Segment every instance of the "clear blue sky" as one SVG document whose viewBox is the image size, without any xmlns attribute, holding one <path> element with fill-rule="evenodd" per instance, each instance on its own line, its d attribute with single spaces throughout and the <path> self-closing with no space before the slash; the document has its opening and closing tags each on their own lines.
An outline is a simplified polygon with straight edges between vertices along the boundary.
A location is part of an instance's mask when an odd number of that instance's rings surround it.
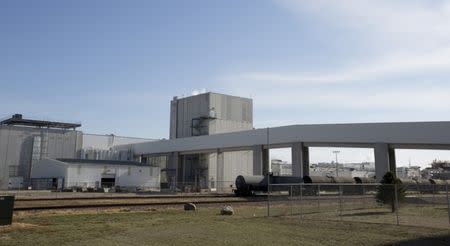
<svg viewBox="0 0 450 246">
<path fill-rule="evenodd" d="M 193 91 L 202 89 L 254 98 L 254 126 L 259 127 L 307 123 L 410 121 L 450 120 L 450 4 L 446 1 L 367 1 L 363 0 L 333 1 L 310 0 L 300 1 L 280 0 L 176 1 L 56 1 L 22 1 L 2 0 L 0 4 L 0 115 L 5 116 L 17 112 L 31 117 L 82 122 L 84 132 L 156 138 L 168 137 L 169 103 L 173 96 L 189 95 Z M 417 162 L 431 159 L 427 157 L 417 157 Z"/>
</svg>

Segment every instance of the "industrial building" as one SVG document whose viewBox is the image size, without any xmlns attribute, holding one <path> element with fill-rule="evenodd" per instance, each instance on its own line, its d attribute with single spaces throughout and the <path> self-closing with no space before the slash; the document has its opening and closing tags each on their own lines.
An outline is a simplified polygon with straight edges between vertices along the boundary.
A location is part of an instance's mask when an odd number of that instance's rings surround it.
<svg viewBox="0 0 450 246">
<path fill-rule="evenodd" d="M 113 151 L 112 147 L 123 144 L 153 141 L 150 139 L 119 137 L 112 135 L 101 135 L 85 134 L 77 129 L 82 124 L 28 119 L 24 118 L 19 113 L 12 116 L 0 121 L 0 189 L 21 189 L 31 187 L 31 175 L 34 168 L 38 162 L 44 159 L 93 159 L 132 160 L 132 154 L 128 151 Z"/>
<path fill-rule="evenodd" d="M 21 115 L 17 114 L 1 122 L 0 129 L 0 170 L 4 171 L 0 179 L 0 189 L 36 188 L 68 186 L 96 187 L 104 185 L 101 180 L 112 175 L 104 170 L 114 170 L 114 184 L 118 186 L 154 186 L 153 180 L 157 179 L 162 189 L 192 190 L 229 188 L 233 185 L 236 175 L 253 175 L 253 151 L 243 150 L 211 153 L 149 154 L 137 155 L 133 149 L 134 144 L 155 141 L 154 139 L 133 138 L 108 135 L 87 134 L 77 130 L 81 124 L 24 119 Z M 180 98 L 174 97 L 170 104 L 170 139 L 178 139 L 242 131 L 253 129 L 253 107 L 251 99 L 208 92 L 203 94 Z M 153 174 L 158 173 L 158 176 L 147 176 L 150 183 L 133 183 L 121 177 L 123 172 L 136 167 L 136 162 L 145 174 L 151 172 L 143 169 L 149 168 Z M 106 169 L 104 161 L 110 161 Z M 116 161 L 117 165 L 112 165 L 111 161 Z M 71 174 L 81 173 L 76 177 Z M 88 174 L 87 171 L 97 174 Z"/>
<path fill-rule="evenodd" d="M 208 92 L 208 93 L 181 98 L 174 97 L 171 102 L 170 113 L 170 139 L 176 139 L 243 131 L 253 129 L 253 103 L 251 99 Z M 247 150 L 241 151 L 232 151 L 223 153 L 219 150 L 214 153 L 189 153 L 166 155 L 142 155 L 142 157 L 149 160 L 156 158 L 164 161 L 161 174 L 162 186 L 168 188 L 175 185 L 180 189 L 213 189 L 229 187 L 234 184 L 235 177 L 239 175 L 253 175 L 253 169 L 252 151 Z M 117 148 L 123 151 L 122 145 Z M 218 165 L 217 162 L 223 162 L 223 165 Z"/>
<path fill-rule="evenodd" d="M 264 129 L 251 129 L 252 112 L 248 110 L 252 100 L 211 93 L 207 93 L 183 99 L 174 98 L 171 105 L 171 139 L 118 146 L 114 148 L 123 151 L 130 150 L 135 157 L 141 156 L 147 158 L 163 158 L 166 166 L 168 182 L 176 182 L 178 186 L 189 183 L 206 187 L 204 180 L 207 174 L 209 175 L 209 188 L 213 188 L 214 179 L 218 188 L 227 188 L 229 183 L 219 181 L 227 181 L 234 178 L 238 174 L 264 175 L 270 172 L 269 149 L 274 148 L 291 148 L 292 160 L 292 176 L 299 176 L 310 175 L 309 148 L 314 147 L 334 147 L 373 148 L 375 160 L 375 179 L 380 180 L 387 171 L 396 172 L 396 164 L 395 149 L 450 149 L 450 122 L 409 122 L 387 123 L 326 124 L 282 126 Z M 220 124 L 231 121 L 242 121 L 234 124 Z M 231 155 L 237 158 L 225 158 Z M 372 176 L 368 172 L 365 176 Z M 211 127 L 222 125 L 218 128 Z"/>
<path fill-rule="evenodd" d="M 292 162 L 290 174 L 294 176 L 310 175 L 309 147 L 340 147 L 373 148 L 375 160 L 374 166 L 375 176 L 378 180 L 388 171 L 396 172 L 395 149 L 450 149 L 450 122 L 426 122 L 296 125 L 259 129 L 253 129 L 253 103 L 251 99 L 209 92 L 182 98 L 174 97 L 170 104 L 170 126 L 169 139 L 162 140 L 120 137 L 113 135 L 86 134 L 78 130 L 81 124 L 24 119 L 21 115 L 16 115 L 0 122 L 0 189 L 32 187 L 33 179 L 47 180 L 52 186 L 77 184 L 77 186 L 90 187 L 104 186 L 109 182 L 117 186 L 152 186 L 159 181 L 161 189 L 199 191 L 203 189 L 225 191 L 230 189 L 238 175 L 264 175 L 270 172 L 269 149 L 274 148 L 291 148 Z M 126 177 L 134 177 L 134 170 L 138 170 L 136 181 Z M 56 166 L 61 170 L 57 173 L 51 173 Z"/>
<path fill-rule="evenodd" d="M 137 188 L 141 190 L 159 190 L 160 185 L 159 174 L 159 167 L 154 167 L 133 161 L 96 160 L 78 159 L 41 159 L 34 167 L 31 175 L 32 187 L 39 189 L 61 189 L 65 187 L 85 189 L 94 188 L 92 189 L 104 188 L 121 187 L 121 189 L 134 190 Z"/>
</svg>

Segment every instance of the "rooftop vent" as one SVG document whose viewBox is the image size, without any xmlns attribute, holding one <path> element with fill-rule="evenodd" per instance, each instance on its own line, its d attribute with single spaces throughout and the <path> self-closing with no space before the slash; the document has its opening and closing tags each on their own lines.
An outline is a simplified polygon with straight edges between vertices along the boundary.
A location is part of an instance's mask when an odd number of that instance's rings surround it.
<svg viewBox="0 0 450 246">
<path fill-rule="evenodd" d="M 15 114 L 11 117 L 14 119 L 22 119 L 23 118 L 22 114 Z"/>
</svg>

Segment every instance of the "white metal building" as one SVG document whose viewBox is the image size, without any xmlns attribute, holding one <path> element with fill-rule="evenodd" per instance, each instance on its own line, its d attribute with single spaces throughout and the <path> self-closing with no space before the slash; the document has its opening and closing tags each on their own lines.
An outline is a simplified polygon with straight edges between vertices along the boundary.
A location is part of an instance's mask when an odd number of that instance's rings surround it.
<svg viewBox="0 0 450 246">
<path fill-rule="evenodd" d="M 34 188 L 66 188 L 77 187 L 88 188 L 111 187 L 135 187 L 147 190 L 159 190 L 160 184 L 160 172 L 159 167 L 148 166 L 138 162 L 130 161 L 89 160 L 81 159 L 42 159 L 33 167 L 31 177 Z"/>
</svg>

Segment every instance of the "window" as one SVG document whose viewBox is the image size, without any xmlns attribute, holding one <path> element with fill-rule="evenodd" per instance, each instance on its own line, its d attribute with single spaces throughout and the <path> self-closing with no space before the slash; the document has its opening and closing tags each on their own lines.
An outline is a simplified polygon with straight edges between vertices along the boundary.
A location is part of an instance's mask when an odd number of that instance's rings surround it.
<svg viewBox="0 0 450 246">
<path fill-rule="evenodd" d="M 11 165 L 13 166 L 9 166 L 9 177 L 16 177 L 20 176 L 18 175 L 19 171 L 18 173 L 19 169 L 19 166 L 15 165 Z"/>
</svg>

